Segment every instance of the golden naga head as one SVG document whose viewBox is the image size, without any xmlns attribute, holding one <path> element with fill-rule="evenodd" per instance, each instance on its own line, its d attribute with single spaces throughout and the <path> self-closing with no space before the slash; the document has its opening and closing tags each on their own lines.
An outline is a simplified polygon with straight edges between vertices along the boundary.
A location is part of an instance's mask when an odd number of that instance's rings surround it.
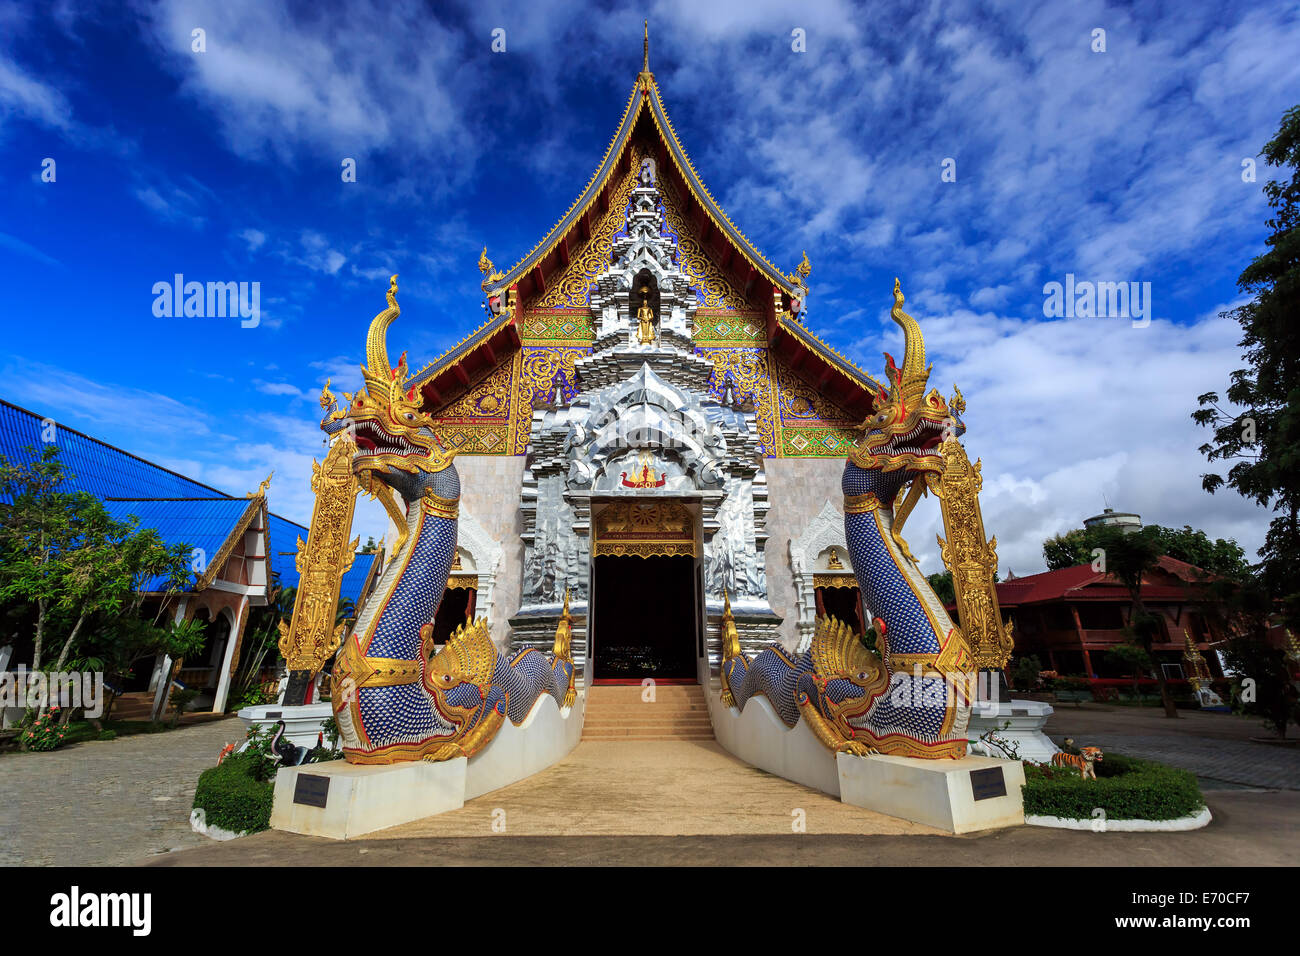
<svg viewBox="0 0 1300 956">
<path fill-rule="evenodd" d="M 850 623 L 841 621 L 832 616 L 817 616 L 813 638 L 810 647 L 815 678 L 824 681 L 836 679 L 848 681 L 874 695 L 882 692 L 889 684 L 889 674 L 884 662 L 885 656 L 884 627 L 879 618 L 865 635 L 857 635 Z M 865 640 L 874 637 L 878 653 L 873 653 L 866 645 Z"/>
<path fill-rule="evenodd" d="M 425 670 L 423 679 L 426 689 L 437 698 L 441 709 L 455 713 L 467 713 L 475 709 L 482 700 L 466 694 L 466 700 L 454 702 L 447 700 L 445 695 L 463 684 L 472 684 L 484 690 L 492 684 L 497 656 L 497 652 L 491 640 L 486 619 L 480 618 L 471 623 L 461 625 L 449 638 L 444 648 L 432 658 Z M 432 652 L 432 627 L 422 641 L 425 655 Z"/>
<path fill-rule="evenodd" d="M 938 471 L 942 469 L 942 442 L 963 434 L 965 427 L 959 416 L 966 404 L 958 391 L 951 408 L 936 389 L 926 390 L 931 368 L 925 365 L 925 344 L 919 324 L 903 310 L 904 296 L 896 278 L 891 318 L 904 330 L 905 346 L 903 365 L 899 369 L 892 355 L 885 353 L 888 389 L 880 388 L 875 398 L 873 414 L 861 424 L 865 434 L 861 446 L 851 450 L 850 459 L 859 467 L 885 470 Z"/>
<path fill-rule="evenodd" d="M 390 366 L 386 342 L 387 328 L 401 312 L 396 300 L 397 278 L 394 274 L 387 295 L 387 308 L 372 320 L 366 342 L 366 364 L 361 368 L 365 387 L 354 394 L 344 417 L 358 449 L 353 459 L 353 471 L 358 474 L 369 473 L 373 475 L 396 472 L 415 474 L 441 471 L 450 464 L 456 454 L 442 449 L 433 430 L 433 419 L 422 408 L 423 398 L 418 388 L 411 382 L 405 352 L 395 368 Z"/>
</svg>

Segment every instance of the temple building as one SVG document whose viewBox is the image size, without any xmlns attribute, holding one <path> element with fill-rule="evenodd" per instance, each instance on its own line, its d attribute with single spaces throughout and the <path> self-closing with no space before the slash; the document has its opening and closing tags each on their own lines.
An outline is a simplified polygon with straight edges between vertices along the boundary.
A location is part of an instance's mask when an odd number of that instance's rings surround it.
<svg viewBox="0 0 1300 956">
<path fill-rule="evenodd" d="M 805 323 L 811 267 L 807 257 L 787 274 L 767 259 L 728 218 L 702 182 L 672 127 L 647 56 L 611 142 L 586 187 L 546 236 L 504 273 L 480 256 L 489 320 L 413 377 L 443 446 L 456 451 L 462 490 L 456 571 L 435 627 L 442 635 L 466 617 L 486 617 L 499 647 L 550 647 L 567 590 L 575 617 L 575 658 L 581 670 L 589 653 L 595 680 L 699 679 L 717 641 L 717 625 L 728 596 L 747 648 L 778 639 L 791 649 L 811 638 L 817 614 L 829 612 L 862 626 L 862 609 L 845 541 L 840 482 L 846 453 L 881 384 L 827 345 Z"/>
</svg>

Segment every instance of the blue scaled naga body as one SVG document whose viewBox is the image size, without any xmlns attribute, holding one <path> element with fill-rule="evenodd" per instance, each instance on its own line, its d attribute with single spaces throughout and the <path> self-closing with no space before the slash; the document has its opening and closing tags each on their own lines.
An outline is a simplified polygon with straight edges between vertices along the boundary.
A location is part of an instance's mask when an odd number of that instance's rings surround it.
<svg viewBox="0 0 1300 956">
<path fill-rule="evenodd" d="M 395 369 L 388 364 L 387 328 L 400 313 L 395 275 L 387 295 L 387 308 L 373 319 L 367 338 L 363 389 L 346 398 L 347 408 L 339 408 L 327 388 L 321 400 L 326 413 L 320 427 L 330 436 L 345 432 L 356 447 L 351 466 L 361 488 L 381 501 L 400 532 L 396 549 L 339 653 L 333 674 L 332 703 L 346 759 L 353 763 L 389 763 L 419 759 L 440 760 L 473 755 L 489 742 L 507 718 L 518 725 L 543 695 L 550 694 L 562 708 L 575 700 L 574 673 L 567 630 L 567 604 L 551 657 L 532 649 L 506 658 L 491 641 L 486 619 L 461 626 L 435 656 L 432 621 L 444 593 L 456 550 L 460 484 L 451 453 L 440 447 L 418 388 L 411 382 L 404 352 Z"/>
<path fill-rule="evenodd" d="M 943 446 L 963 433 L 961 393 L 946 402 L 935 389 L 925 393 L 929 376 L 920 326 L 902 310 L 904 299 L 896 280 L 891 318 L 905 331 L 905 354 L 901 370 L 887 353 L 888 389 L 880 388 L 870 417 L 863 424 L 863 440 L 849 452 L 842 478 L 846 540 L 863 603 L 874 623 L 860 634 L 847 623 L 824 617 L 818 619 L 809 649 L 793 656 L 775 644 L 750 659 L 742 651 L 734 624 L 724 625 L 722 673 L 723 701 L 741 709 L 754 695 L 765 695 L 783 721 L 792 728 L 801 716 L 821 741 L 832 750 L 861 755 L 876 753 L 925 758 L 960 758 L 966 755 L 972 676 L 971 654 L 960 628 L 956 627 L 920 570 L 900 532 L 904 519 L 928 486 L 934 489 L 943 471 Z"/>
</svg>

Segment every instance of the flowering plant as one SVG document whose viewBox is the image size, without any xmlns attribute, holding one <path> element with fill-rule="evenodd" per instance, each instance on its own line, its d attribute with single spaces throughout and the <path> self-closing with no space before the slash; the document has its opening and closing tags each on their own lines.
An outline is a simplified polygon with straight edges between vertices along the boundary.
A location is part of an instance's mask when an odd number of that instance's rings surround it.
<svg viewBox="0 0 1300 956">
<path fill-rule="evenodd" d="M 51 751 L 60 746 L 64 738 L 66 729 L 58 724 L 59 708 L 53 707 L 38 716 L 32 724 L 24 730 L 21 736 L 21 743 L 25 750 L 41 752 Z"/>
</svg>

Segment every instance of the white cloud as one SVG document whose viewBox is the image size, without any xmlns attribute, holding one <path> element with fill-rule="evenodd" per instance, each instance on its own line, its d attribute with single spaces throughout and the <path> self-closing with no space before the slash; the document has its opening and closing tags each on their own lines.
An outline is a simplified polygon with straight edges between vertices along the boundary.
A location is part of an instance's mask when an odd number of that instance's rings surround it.
<svg viewBox="0 0 1300 956">
<path fill-rule="evenodd" d="M 1002 572 L 1030 573 L 1043 568 L 1041 541 L 1101 511 L 1107 500 L 1115 509 L 1138 512 L 1146 523 L 1200 527 L 1213 537 L 1235 537 L 1250 555 L 1261 545 L 1269 513 L 1232 493 L 1206 494 L 1199 477 L 1210 469 L 1197 449 L 1210 435 L 1190 419 L 1200 393 L 1221 388 L 1238 355 L 1239 325 L 1216 315 L 1224 305 L 1189 326 L 1158 319 L 1142 330 L 1122 319 L 1026 320 L 961 309 L 940 316 L 909 309 L 921 322 L 934 371 L 929 384 L 949 395 L 954 381 L 968 399 L 965 444 L 971 457 L 982 459 L 985 484 L 981 499 L 987 531 L 998 538 Z M 928 571 L 940 568 L 934 534 L 942 532 L 935 504 L 913 517 L 907 537 Z M 888 350 L 901 355 L 901 333 L 890 321 L 881 331 Z M 850 354 L 871 370 L 875 342 L 863 342 Z"/>
<path fill-rule="evenodd" d="M 239 238 L 243 239 L 247 246 L 247 251 L 251 253 L 256 251 L 262 247 L 266 241 L 267 237 L 265 233 L 259 230 L 251 228 L 246 228 L 238 234 Z"/>
<path fill-rule="evenodd" d="M 231 150 L 242 157 L 291 161 L 304 154 L 330 158 L 332 165 L 379 150 L 398 148 L 418 152 L 424 161 L 439 155 L 458 162 L 429 163 L 430 174 L 454 181 L 466 174 L 475 154 L 475 144 L 460 127 L 461 110 L 474 99 L 465 95 L 465 84 L 475 82 L 473 72 L 455 69 L 464 52 L 460 37 L 413 1 L 351 4 L 343 11 L 303 17 L 280 5 L 244 0 L 168 0 L 138 6 L 147 31 L 167 67 L 181 78 L 182 92 L 213 113 Z M 206 53 L 191 51 L 191 32 L 197 27 L 206 30 Z"/>
<path fill-rule="evenodd" d="M 22 66 L 0 54 L 0 119 L 17 116 L 66 132 L 73 128 L 71 109 L 66 98 L 59 90 L 24 70 Z"/>
</svg>

